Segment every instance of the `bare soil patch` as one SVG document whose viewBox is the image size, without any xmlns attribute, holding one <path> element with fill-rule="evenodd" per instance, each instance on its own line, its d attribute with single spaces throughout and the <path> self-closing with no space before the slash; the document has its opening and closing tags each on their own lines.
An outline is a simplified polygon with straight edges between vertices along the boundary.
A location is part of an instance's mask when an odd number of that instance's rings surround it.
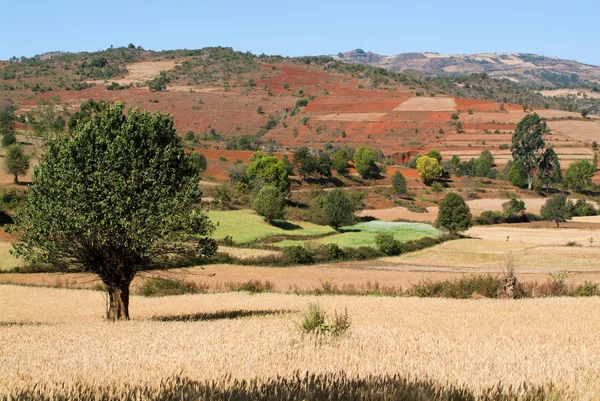
<svg viewBox="0 0 600 401">
<path fill-rule="evenodd" d="M 335 114 L 323 115 L 314 117 L 317 120 L 340 121 L 359 121 L 363 122 L 372 121 L 376 121 L 385 116 L 387 113 L 337 113 Z"/>
<path fill-rule="evenodd" d="M 110 82 L 116 82 L 122 85 L 126 85 L 131 83 L 142 82 L 153 78 L 159 75 L 160 71 L 173 69 L 178 62 L 174 60 L 170 60 L 166 61 L 146 61 L 127 65 L 128 74 L 123 79 L 109 79 Z M 88 82 L 92 83 L 100 83 L 105 81 L 92 80 Z"/>
</svg>

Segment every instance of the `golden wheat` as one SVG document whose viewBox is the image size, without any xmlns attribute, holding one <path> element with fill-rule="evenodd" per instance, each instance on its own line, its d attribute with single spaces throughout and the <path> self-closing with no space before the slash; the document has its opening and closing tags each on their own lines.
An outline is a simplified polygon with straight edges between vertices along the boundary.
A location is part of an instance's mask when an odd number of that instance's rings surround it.
<svg viewBox="0 0 600 401">
<path fill-rule="evenodd" d="M 477 390 L 498 384 L 517 386 L 523 383 L 544 385 L 551 382 L 580 399 L 600 398 L 600 344 L 597 340 L 597 323 L 600 317 L 600 298 L 575 299 L 561 298 L 510 301 L 490 300 L 468 301 L 441 299 L 355 297 L 340 296 L 312 297 L 276 294 L 249 295 L 244 293 L 211 294 L 155 298 L 132 297 L 131 305 L 134 321 L 109 323 L 102 320 L 104 301 L 102 293 L 97 291 L 0 286 L 0 341 L 0 389 L 11 391 L 30 389 L 35 385 L 49 391 L 62 382 L 65 386 L 94 385 L 111 385 L 124 388 L 133 384 L 156 386 L 163 379 L 178 375 L 198 380 L 219 379 L 227 375 L 238 379 L 267 378 L 293 375 L 295 371 L 317 373 L 340 372 L 361 376 L 391 373 L 419 379 L 428 378 Z M 348 308 L 352 321 L 350 332 L 341 338 L 319 341 L 299 334 L 295 325 L 309 301 L 317 301 L 326 312 Z M 205 321 L 159 322 L 150 318 L 215 312 L 223 310 L 267 311 L 263 316 Z M 297 313 L 269 314 L 273 309 Z"/>
</svg>

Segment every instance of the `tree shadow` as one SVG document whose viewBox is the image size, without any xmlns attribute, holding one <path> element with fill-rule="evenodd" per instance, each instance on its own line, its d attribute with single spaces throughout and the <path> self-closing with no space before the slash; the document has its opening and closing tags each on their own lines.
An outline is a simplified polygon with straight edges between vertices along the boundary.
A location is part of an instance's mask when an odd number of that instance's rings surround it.
<svg viewBox="0 0 600 401">
<path fill-rule="evenodd" d="M 10 215 L 6 214 L 4 211 L 0 211 L 0 227 L 1 227 L 8 224 L 13 224 L 14 222 Z"/>
<path fill-rule="evenodd" d="M 279 221 L 274 221 L 273 220 L 272 225 L 283 230 L 289 231 L 302 229 L 302 227 L 298 225 L 288 221 L 277 220 Z"/>
<path fill-rule="evenodd" d="M 154 316 L 149 320 L 164 322 L 184 322 L 203 321 L 226 320 L 231 320 L 240 318 L 260 316 L 279 315 L 287 314 L 297 312 L 293 310 L 275 310 L 226 310 L 214 312 L 205 312 L 193 314 L 158 316 Z"/>
</svg>

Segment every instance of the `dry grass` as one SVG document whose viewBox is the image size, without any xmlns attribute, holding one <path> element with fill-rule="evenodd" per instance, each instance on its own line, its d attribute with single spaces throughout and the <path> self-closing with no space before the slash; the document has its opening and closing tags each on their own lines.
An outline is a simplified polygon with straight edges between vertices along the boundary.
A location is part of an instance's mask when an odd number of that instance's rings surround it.
<svg viewBox="0 0 600 401">
<path fill-rule="evenodd" d="M 412 97 L 402 103 L 393 110 L 398 111 L 456 111 L 456 106 L 454 98 L 423 97 Z"/>
<path fill-rule="evenodd" d="M 12 250 L 12 246 L 10 242 L 0 241 L 0 271 L 5 271 L 13 269 L 15 267 L 19 267 L 23 265 L 23 262 L 19 259 L 15 258 L 14 256 L 10 254 L 10 250 Z"/>
<path fill-rule="evenodd" d="M 563 246 L 570 242 L 575 242 L 582 246 L 589 246 L 589 238 L 592 238 L 594 247 L 600 247 L 600 231 L 587 229 L 553 228 L 526 228 L 503 226 L 474 226 L 466 234 L 470 236 L 488 240 L 512 242 L 520 242 L 530 244 L 542 245 Z"/>
<path fill-rule="evenodd" d="M 441 382 L 479 389 L 498 384 L 518 386 L 524 382 L 543 385 L 552 382 L 559 388 L 573 393 L 573 399 L 597 399 L 600 395 L 600 349 L 595 322 L 600 318 L 600 298 L 577 299 L 561 298 L 509 301 L 490 300 L 466 301 L 439 299 L 355 297 L 338 296 L 317 298 L 321 308 L 330 313 L 348 308 L 352 322 L 350 333 L 340 339 L 318 342 L 299 334 L 293 322 L 300 320 L 300 313 L 267 314 L 275 309 L 283 312 L 304 310 L 313 297 L 272 294 L 250 295 L 241 293 L 154 298 L 132 297 L 134 321 L 110 324 L 101 320 L 104 298 L 100 292 L 30 288 L 3 286 L 0 292 L 0 315 L 3 322 L 40 324 L 0 326 L 0 341 L 4 344 L 0 360 L 0 387 L 6 391 L 31 388 L 56 389 L 56 382 L 64 382 L 67 388 L 78 383 L 99 385 L 112 384 L 118 387 L 135 384 L 157 387 L 162 379 L 177 375 L 193 379 L 256 378 L 263 380 L 280 375 L 288 378 L 296 371 L 318 373 L 345 371 L 349 375 L 397 373 L 409 377 L 429 377 Z M 161 322 L 149 320 L 152 316 L 178 316 L 189 314 L 209 315 L 222 311 L 264 311 L 262 316 L 235 319 L 225 318 L 211 321 Z"/>
<path fill-rule="evenodd" d="M 567 239 L 563 239 L 562 246 L 538 246 L 532 243 L 517 242 L 510 239 L 507 243 L 506 238 L 503 240 L 491 240 L 465 239 L 444 243 L 431 248 L 395 257 L 381 259 L 386 262 L 408 265 L 427 266 L 436 266 L 454 268 L 469 268 L 475 271 L 502 271 L 506 266 L 508 257 L 513 256 L 515 273 L 534 272 L 546 272 L 567 270 L 573 272 L 600 272 L 600 249 L 596 247 L 589 247 L 587 240 L 584 247 L 570 247 L 564 246 Z"/>
<path fill-rule="evenodd" d="M 591 142 L 598 139 L 598 132 L 600 129 L 600 123 L 593 121 L 569 120 L 562 121 L 554 121 L 548 122 L 548 127 L 552 129 L 552 130 L 584 142 Z"/>
<path fill-rule="evenodd" d="M 376 121 L 385 116 L 387 113 L 338 113 L 332 114 L 319 116 L 315 117 L 315 120 L 336 121 L 362 121 L 360 122 L 369 121 Z"/>
</svg>

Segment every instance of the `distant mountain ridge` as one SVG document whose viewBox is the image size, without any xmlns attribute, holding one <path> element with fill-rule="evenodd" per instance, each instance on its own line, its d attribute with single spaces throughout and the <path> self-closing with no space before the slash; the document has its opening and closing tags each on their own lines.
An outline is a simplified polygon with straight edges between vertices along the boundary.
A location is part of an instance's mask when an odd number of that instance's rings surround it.
<svg viewBox="0 0 600 401">
<path fill-rule="evenodd" d="M 430 75 L 442 75 L 451 76 L 485 72 L 491 77 L 500 79 L 504 78 L 528 87 L 536 89 L 553 89 L 583 87 L 587 87 L 600 89 L 600 67 L 573 61 L 527 53 L 507 53 L 501 54 L 493 53 L 457 54 L 443 55 L 431 52 L 417 53 L 405 53 L 389 56 L 357 49 L 330 56 L 335 59 L 344 62 L 366 64 L 395 71 L 414 70 Z"/>
</svg>

